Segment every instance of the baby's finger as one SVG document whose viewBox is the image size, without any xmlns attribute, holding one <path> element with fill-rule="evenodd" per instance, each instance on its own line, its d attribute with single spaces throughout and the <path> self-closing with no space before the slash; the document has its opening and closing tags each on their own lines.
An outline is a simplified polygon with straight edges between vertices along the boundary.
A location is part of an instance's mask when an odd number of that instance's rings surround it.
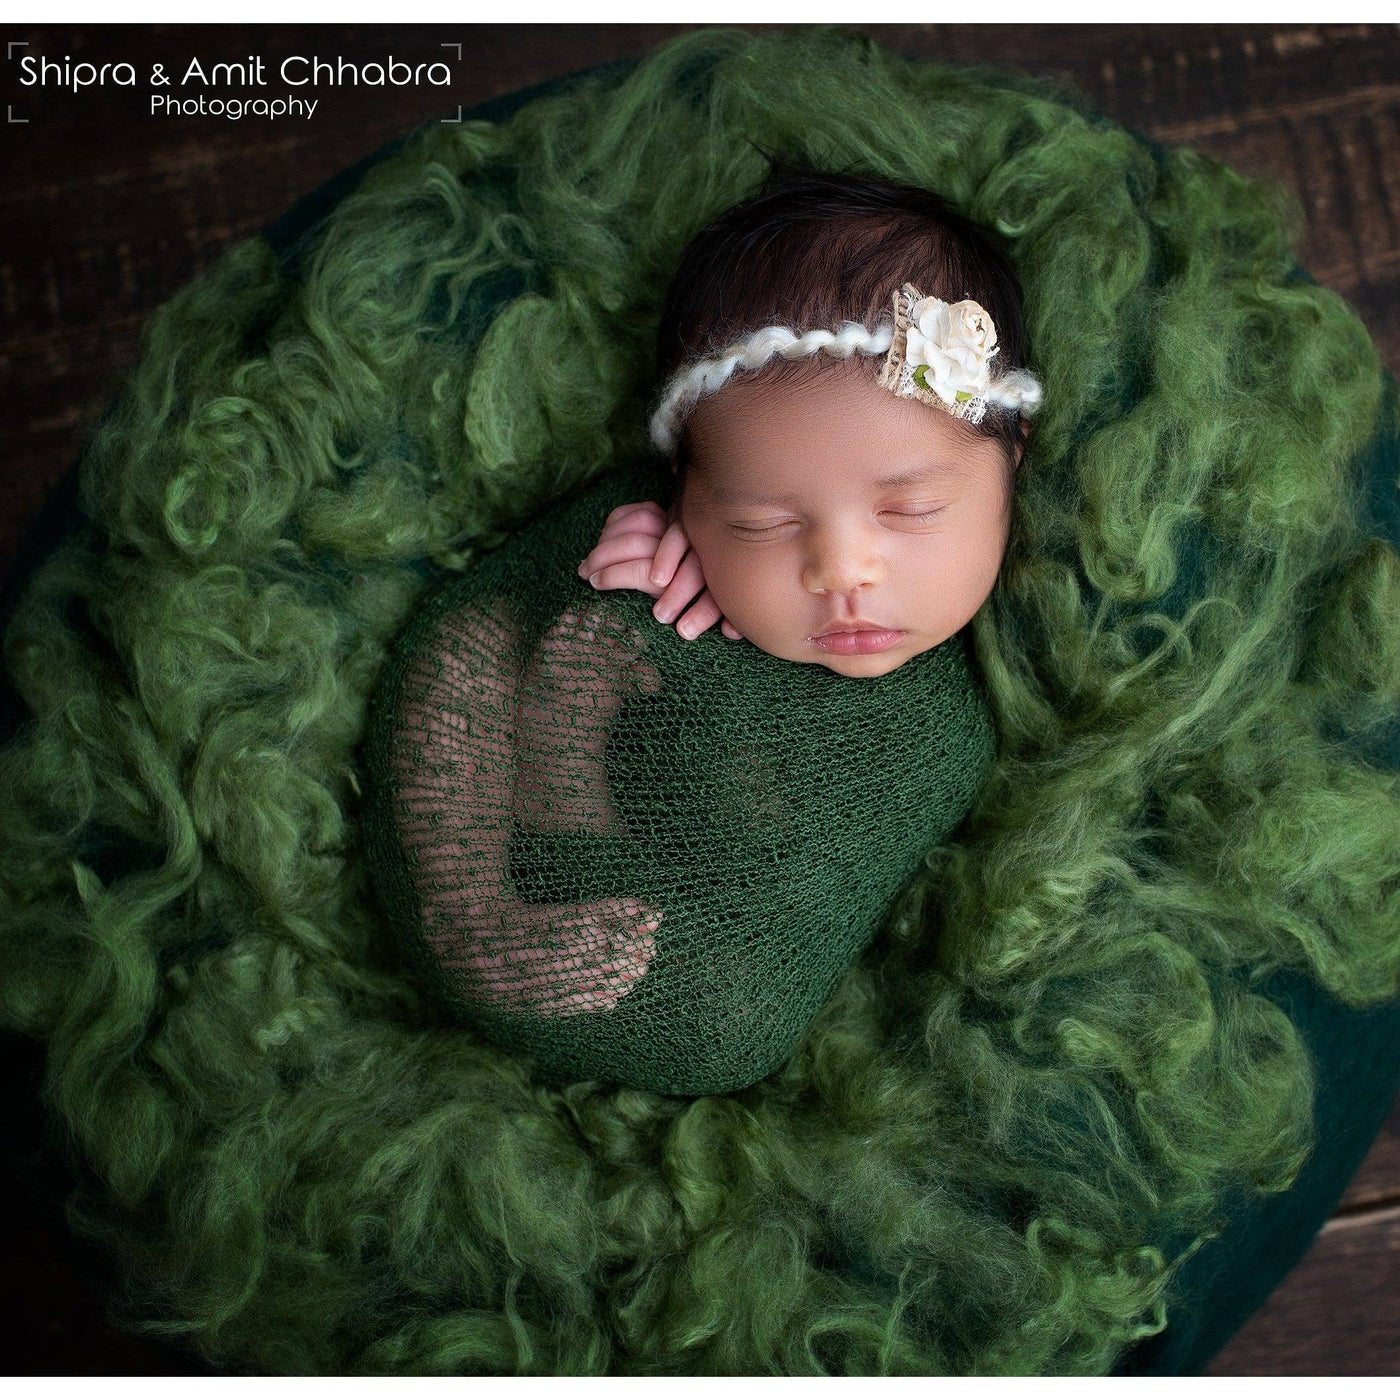
<svg viewBox="0 0 1400 1400">
<path fill-rule="evenodd" d="M 727 618 L 721 618 L 721 629 L 724 636 L 732 640 L 743 640 L 742 635 Z"/>
<path fill-rule="evenodd" d="M 632 558 L 595 569 L 589 580 L 596 589 L 633 589 L 645 592 L 654 597 L 658 596 L 662 591 L 661 587 L 651 582 L 648 573 L 650 562 L 649 557 Z"/>
<path fill-rule="evenodd" d="M 686 639 L 694 639 L 721 617 L 721 611 L 707 589 L 701 596 L 685 613 L 676 624 L 677 632 Z"/>
<path fill-rule="evenodd" d="M 580 564 L 577 570 L 579 577 L 589 577 L 604 567 L 632 558 L 644 558 L 649 562 L 657 547 L 657 537 L 641 531 L 630 531 L 601 539 Z"/>
<path fill-rule="evenodd" d="M 615 508 L 606 518 L 601 534 L 605 534 L 610 530 L 621 526 L 634 518 L 649 520 L 655 520 L 664 524 L 666 513 L 656 502 L 649 501 L 637 503 L 628 503 Z"/>
<path fill-rule="evenodd" d="M 692 551 L 682 562 L 669 583 L 660 594 L 653 608 L 653 615 L 660 621 L 668 623 L 675 619 L 701 592 L 705 586 L 703 572 L 697 556 Z"/>
<path fill-rule="evenodd" d="M 651 582 L 664 586 L 669 583 L 691 544 L 678 521 L 667 527 L 656 548 L 650 571 Z"/>
<path fill-rule="evenodd" d="M 637 510 L 604 527 L 594 546 L 624 534 L 641 534 L 649 540 L 649 547 L 654 549 L 666 528 L 666 519 L 659 511 Z"/>
<path fill-rule="evenodd" d="M 654 551 L 659 540 L 665 529 L 665 515 L 651 503 L 644 503 L 640 506 L 623 508 L 627 513 L 610 519 L 603 527 L 593 547 L 594 552 L 601 545 L 622 537 L 634 537 L 645 541 L 644 547 L 647 552 Z M 582 565 L 579 574 L 583 576 Z"/>
</svg>

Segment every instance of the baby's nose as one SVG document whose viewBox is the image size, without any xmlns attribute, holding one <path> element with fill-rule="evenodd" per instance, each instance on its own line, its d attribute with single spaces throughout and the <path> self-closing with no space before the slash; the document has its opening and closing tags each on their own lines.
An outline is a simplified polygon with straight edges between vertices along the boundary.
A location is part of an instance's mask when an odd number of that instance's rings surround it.
<svg viewBox="0 0 1400 1400">
<path fill-rule="evenodd" d="M 813 593 L 848 593 L 879 582 L 883 575 L 883 567 L 877 556 L 847 551 L 824 555 L 808 564 L 804 571 L 804 585 Z"/>
</svg>

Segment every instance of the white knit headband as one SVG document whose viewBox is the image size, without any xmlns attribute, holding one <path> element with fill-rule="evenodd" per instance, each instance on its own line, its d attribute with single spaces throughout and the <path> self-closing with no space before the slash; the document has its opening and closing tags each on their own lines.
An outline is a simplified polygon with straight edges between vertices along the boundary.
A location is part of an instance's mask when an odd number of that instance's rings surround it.
<svg viewBox="0 0 1400 1400">
<path fill-rule="evenodd" d="M 767 326 L 728 348 L 720 357 L 698 361 L 676 371 L 665 388 L 650 423 L 652 441 L 662 453 L 672 453 L 682 424 L 696 401 L 723 387 L 735 370 L 757 370 L 775 354 L 791 361 L 821 351 L 845 360 L 853 353 L 887 356 L 876 382 L 901 397 L 911 397 L 973 423 L 980 422 L 989 405 L 1015 410 L 1028 417 L 1040 406 L 1043 389 L 1031 372 L 1017 369 L 992 381 L 989 362 L 998 353 L 996 329 L 989 314 L 974 300 L 949 304 L 935 297 L 924 297 L 908 282 L 893 294 L 894 319 L 882 317 L 874 330 L 856 322 L 846 322 L 838 332 L 818 329 L 800 335 L 781 325 Z"/>
</svg>

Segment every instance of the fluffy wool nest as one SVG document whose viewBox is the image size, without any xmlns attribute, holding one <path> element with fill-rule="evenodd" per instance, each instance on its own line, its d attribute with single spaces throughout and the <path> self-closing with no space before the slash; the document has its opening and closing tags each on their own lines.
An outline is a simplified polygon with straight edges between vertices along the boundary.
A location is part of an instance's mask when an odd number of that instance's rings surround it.
<svg viewBox="0 0 1400 1400">
<path fill-rule="evenodd" d="M 1132 1340 L 1162 1328 L 1173 1267 L 1214 1232 L 1224 1189 L 1284 1190 L 1310 1151 L 1312 1070 L 1295 1025 L 1260 986 L 1286 967 L 1357 1006 L 1400 990 L 1400 798 L 1396 774 L 1366 749 L 1400 702 L 1400 558 L 1364 526 L 1358 462 L 1396 435 L 1394 399 L 1357 315 L 1296 269 L 1302 215 L 1292 196 L 1190 151 L 1155 149 L 1053 84 L 906 60 L 844 29 L 687 32 L 635 65 L 586 76 L 496 122 L 430 123 L 289 246 L 249 238 L 152 317 L 141 360 L 80 464 L 85 523 L 37 570 L 6 637 L 8 668 L 29 712 L 0 759 L 0 1018 L 46 1046 L 45 1099 L 82 1163 L 73 1214 L 127 1269 L 127 1322 L 184 1338 L 218 1363 L 268 1371 L 535 1373 L 1078 1373 L 1107 1371 Z M 1005 238 L 1025 290 L 1032 363 L 1046 386 L 999 584 L 970 626 L 999 729 L 999 762 L 957 840 L 937 847 L 785 1066 L 744 1092 L 688 1099 L 588 1082 L 548 1088 L 516 1057 L 452 1022 L 393 954 L 366 877 L 356 753 L 387 648 L 430 583 L 500 543 L 548 503 L 646 446 L 658 301 L 684 242 L 764 173 L 750 138 L 813 160 L 931 186 Z"/>
</svg>

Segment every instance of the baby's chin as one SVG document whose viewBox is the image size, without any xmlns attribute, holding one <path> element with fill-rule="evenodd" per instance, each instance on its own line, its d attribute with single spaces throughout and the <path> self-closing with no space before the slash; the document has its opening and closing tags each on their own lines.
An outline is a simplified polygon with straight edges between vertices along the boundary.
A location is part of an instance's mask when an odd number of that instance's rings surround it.
<svg viewBox="0 0 1400 1400">
<path fill-rule="evenodd" d="M 898 645 L 885 652 L 860 655 L 834 655 L 822 654 L 812 659 L 816 663 L 843 675 L 869 678 L 887 674 L 897 669 L 915 653 L 902 645 Z"/>
</svg>

